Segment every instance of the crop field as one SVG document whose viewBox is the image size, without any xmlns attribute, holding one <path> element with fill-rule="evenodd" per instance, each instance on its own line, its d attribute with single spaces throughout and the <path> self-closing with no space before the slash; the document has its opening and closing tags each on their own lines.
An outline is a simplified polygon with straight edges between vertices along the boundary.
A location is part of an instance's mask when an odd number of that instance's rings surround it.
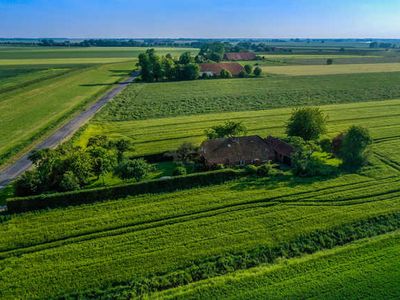
<svg viewBox="0 0 400 300">
<path fill-rule="evenodd" d="M 136 56 L 145 49 L 137 48 L 53 48 L 15 48 L 1 47 L 0 53 L 0 166 L 11 157 L 32 144 L 91 102 L 98 98 L 120 80 L 127 77 L 135 67 Z M 161 53 L 171 53 L 176 55 L 188 49 L 158 48 Z"/>
<path fill-rule="evenodd" d="M 400 273 L 400 231 L 395 233 L 388 234 L 375 238 L 358 242 L 332 250 L 323 251 L 319 253 L 301 258 L 282 261 L 273 266 L 264 266 L 225 276 L 157 294 L 151 295 L 149 299 L 279 299 L 307 299 L 312 298 L 337 299 L 341 298 L 352 299 L 395 299 L 400 297 L 400 287 L 399 283 Z"/>
<path fill-rule="evenodd" d="M 120 121 L 200 114 L 207 113 L 258 110 L 281 107 L 305 105 L 317 105 L 391 99 L 400 98 L 400 72 L 394 73 L 377 73 L 316 76 L 293 76 L 273 75 L 262 78 L 234 79 L 230 80 L 202 80 L 191 82 L 174 82 L 143 84 L 133 84 L 111 102 L 95 119 L 101 121 Z"/>
<path fill-rule="evenodd" d="M 383 214 L 400 212 L 400 183 L 393 168 L 376 159 L 372 173 L 344 175 L 336 178 L 308 179 L 279 178 L 275 180 L 246 178 L 221 185 L 157 195 L 145 195 L 90 205 L 16 215 L 4 220 L 0 225 L 0 296 L 4 298 L 24 295 L 29 298 L 44 298 L 108 286 L 116 282 L 124 282 L 158 273 L 169 273 L 187 266 L 187 262 L 233 251 L 251 249 L 260 245 L 273 246 L 292 239 L 299 235 Z"/>
<path fill-rule="evenodd" d="M 205 129 L 229 120 L 242 122 L 248 128 L 248 134 L 283 136 L 285 124 L 294 106 L 319 105 L 329 116 L 327 137 L 333 137 L 352 125 L 362 125 L 369 129 L 374 140 L 369 164 L 359 171 L 352 173 L 343 171 L 335 176 L 299 178 L 286 171 L 271 177 L 247 176 L 220 184 L 168 192 L 131 196 L 95 203 L 16 214 L 0 214 L 0 298 L 48 299 L 53 298 L 98 298 L 111 299 L 146 298 L 218 299 L 223 298 L 252 299 L 272 298 L 327 297 L 398 298 L 400 221 L 400 70 L 397 64 L 265 67 L 267 75 L 257 78 L 132 84 L 98 113 L 72 140 L 83 147 L 91 136 L 103 134 L 111 138 L 126 138 L 133 142 L 136 150 L 128 155 L 140 156 L 174 150 L 184 142 L 202 143 Z M 6 157 L 27 146 L 112 86 L 132 70 L 136 59 L 130 48 L 44 49 L 28 48 L 17 54 L 0 48 L 0 156 Z M 365 59 L 376 59 L 358 44 L 353 46 L 366 53 Z M 186 49 L 159 49 L 176 55 Z M 322 59 L 314 54 L 307 58 L 296 54 L 298 59 Z M 276 68 L 290 73 L 268 74 Z M 360 59 L 348 54 L 336 59 Z M 324 68 L 336 69 L 338 73 L 327 74 Z"/>
<path fill-rule="evenodd" d="M 377 63 L 373 64 L 345 64 L 337 65 L 303 66 L 273 66 L 263 67 L 264 72 L 268 74 L 288 75 L 293 76 L 323 75 L 342 74 L 366 73 L 399 72 L 400 70 L 400 63 L 382 63 L 378 64 Z"/>
<path fill-rule="evenodd" d="M 128 138 L 135 144 L 135 155 L 144 155 L 173 150 L 183 143 L 188 141 L 199 145 L 205 138 L 204 131 L 213 126 L 229 120 L 241 121 L 248 129 L 248 134 L 257 134 L 263 136 L 272 135 L 283 136 L 284 126 L 290 115 L 292 108 L 212 114 L 179 117 L 129 121 L 103 121 L 99 118 L 89 124 L 77 140 L 78 144 L 84 146 L 90 136 L 104 134 L 112 138 Z M 378 141 L 384 142 L 392 139 L 392 144 L 398 143 L 400 128 L 400 100 L 387 100 L 386 101 L 355 103 L 335 105 L 328 105 L 320 107 L 329 115 L 328 128 L 328 136 L 332 137 L 354 124 L 368 127 L 373 137 Z M 397 147 L 393 146 L 394 152 Z"/>
</svg>

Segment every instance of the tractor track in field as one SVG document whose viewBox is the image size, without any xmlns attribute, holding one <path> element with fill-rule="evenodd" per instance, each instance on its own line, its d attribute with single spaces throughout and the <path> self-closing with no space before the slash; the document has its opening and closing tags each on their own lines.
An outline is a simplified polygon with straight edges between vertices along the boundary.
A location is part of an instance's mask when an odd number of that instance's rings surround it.
<svg viewBox="0 0 400 300">
<path fill-rule="evenodd" d="M 318 190 L 300 192 L 295 194 L 284 195 L 268 198 L 257 199 L 252 201 L 229 204 L 193 212 L 169 216 L 161 218 L 128 224 L 124 224 L 113 228 L 107 228 L 85 233 L 81 233 L 47 241 L 39 244 L 22 246 L 18 248 L 6 249 L 0 251 L 0 260 L 17 255 L 37 252 L 59 247 L 65 246 L 72 243 L 83 242 L 96 239 L 117 236 L 130 233 L 143 231 L 165 226 L 188 222 L 244 210 L 253 209 L 259 207 L 270 207 L 282 204 L 285 205 L 294 205 L 299 202 L 307 200 L 312 201 L 312 197 L 317 193 L 326 193 L 330 190 L 345 187 L 347 188 L 336 191 L 338 192 L 353 191 L 367 188 L 373 180 L 367 180 L 359 182 L 322 188 Z M 356 199 L 368 199 L 383 195 L 391 195 L 398 192 L 400 188 L 399 189 L 367 194 L 367 195 L 349 198 L 332 200 L 331 202 L 339 203 Z M 387 180 L 396 182 L 400 180 L 396 177 L 390 177 L 379 180 L 381 182 L 374 185 L 374 187 L 385 184 L 388 184 Z M 286 199 L 297 196 L 303 196 L 296 199 L 290 200 Z M 318 200 L 319 203 L 324 202 L 328 205 L 330 201 L 324 201 Z M 362 204 L 359 200 L 357 204 Z M 331 194 L 336 192 L 332 190 Z"/>
<path fill-rule="evenodd" d="M 106 104 L 111 100 L 131 83 L 133 82 L 138 75 L 138 73 L 133 73 L 129 78 L 120 83 L 88 108 L 76 116 L 67 123 L 62 126 L 51 135 L 37 145 L 34 150 L 38 150 L 46 148 L 53 148 L 57 146 L 74 133 L 90 119 Z M 0 172 L 0 189 L 4 188 L 8 184 L 18 177 L 32 166 L 32 162 L 28 158 L 30 153 L 26 153 L 21 157 Z"/>
</svg>

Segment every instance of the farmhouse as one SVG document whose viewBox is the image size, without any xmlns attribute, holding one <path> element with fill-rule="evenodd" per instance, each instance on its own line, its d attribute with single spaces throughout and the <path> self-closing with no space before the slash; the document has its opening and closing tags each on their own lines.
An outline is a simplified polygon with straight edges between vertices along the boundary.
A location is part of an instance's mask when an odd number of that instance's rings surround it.
<svg viewBox="0 0 400 300">
<path fill-rule="evenodd" d="M 281 139 L 270 136 L 265 139 L 255 135 L 256 136 L 250 136 L 214 139 L 203 142 L 200 148 L 200 156 L 206 166 L 210 167 L 221 164 L 230 166 L 254 164 L 261 164 L 270 161 L 278 162 L 291 165 L 291 156 L 295 149 L 289 144 L 281 140 Z"/>
<path fill-rule="evenodd" d="M 240 72 L 244 70 L 243 66 L 238 63 L 202 63 L 204 64 L 200 64 L 200 75 L 207 74 L 205 75 L 211 76 L 220 75 L 221 71 L 224 69 L 228 71 L 234 76 L 238 76 Z"/>
<path fill-rule="evenodd" d="M 224 55 L 224 59 L 226 60 L 233 61 L 249 61 L 257 59 L 255 53 L 251 52 L 230 52 L 232 53 L 227 53 Z"/>
<path fill-rule="evenodd" d="M 267 146 L 272 155 L 269 159 L 276 162 L 280 162 L 289 165 L 291 165 L 291 155 L 293 154 L 294 150 L 293 146 L 281 140 L 281 139 L 270 136 L 268 136 L 266 140 Z"/>
</svg>

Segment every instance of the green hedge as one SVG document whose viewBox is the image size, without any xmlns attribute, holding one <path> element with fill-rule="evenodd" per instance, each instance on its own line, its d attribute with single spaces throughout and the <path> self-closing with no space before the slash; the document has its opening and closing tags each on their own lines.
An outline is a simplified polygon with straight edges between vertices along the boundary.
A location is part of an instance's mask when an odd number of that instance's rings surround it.
<svg viewBox="0 0 400 300">
<path fill-rule="evenodd" d="M 226 169 L 224 170 L 214 171 L 170 178 L 130 184 L 70 192 L 51 194 L 45 194 L 27 197 L 13 198 L 7 200 L 7 205 L 9 213 L 17 213 L 35 210 L 65 206 L 76 205 L 121 198 L 128 196 L 150 193 L 155 193 L 170 192 L 183 189 L 222 183 L 239 177 L 245 175 L 243 171 L 238 170 Z"/>
</svg>

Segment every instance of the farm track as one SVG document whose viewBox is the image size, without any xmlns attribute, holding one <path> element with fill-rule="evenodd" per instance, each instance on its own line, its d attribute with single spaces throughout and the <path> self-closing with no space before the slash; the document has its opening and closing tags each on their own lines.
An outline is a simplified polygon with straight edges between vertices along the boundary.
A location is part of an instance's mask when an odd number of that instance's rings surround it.
<svg viewBox="0 0 400 300">
<path fill-rule="evenodd" d="M 119 93 L 137 77 L 137 72 L 126 80 L 118 84 L 118 86 L 113 89 L 94 103 L 87 109 L 75 117 L 48 137 L 38 145 L 35 149 L 53 148 L 70 136 L 98 112 L 102 107 Z M 32 165 L 31 161 L 28 158 L 30 153 L 27 153 L 12 164 L 4 169 L 0 174 L 0 189 L 5 186 L 24 172 L 29 169 Z"/>
<path fill-rule="evenodd" d="M 371 193 L 368 188 L 375 190 L 379 188 L 379 186 L 394 183 L 400 180 L 396 177 L 389 177 L 383 179 L 371 186 L 371 182 L 376 182 L 373 180 L 368 180 L 356 183 L 323 188 L 316 191 L 308 191 L 268 198 L 257 199 L 249 201 L 223 205 L 216 207 L 193 212 L 169 216 L 159 219 L 155 219 L 146 221 L 120 225 L 116 227 L 104 229 L 97 231 L 89 232 L 61 238 L 34 245 L 29 245 L 11 249 L 5 249 L 0 252 L 0 259 L 4 259 L 8 257 L 23 254 L 36 252 L 59 247 L 74 243 L 115 236 L 152 229 L 175 224 L 183 223 L 230 213 L 240 211 L 249 210 L 261 207 L 270 207 L 280 205 L 294 205 L 302 201 L 307 201 L 309 205 L 315 204 L 324 205 L 332 205 L 335 203 L 342 204 L 347 201 L 352 204 L 352 200 L 363 199 L 368 199 L 384 195 L 391 195 L 395 194 L 394 198 L 400 198 L 399 192 L 400 188 L 375 193 Z M 339 199 L 330 201 L 325 200 L 315 201 L 311 198 L 320 195 L 342 193 L 347 191 L 352 192 L 366 190 L 365 194 L 355 197 Z M 341 187 L 347 188 L 334 191 Z M 365 202 L 358 201 L 356 204 L 360 204 Z M 381 198 L 379 201 L 386 200 Z M 289 200 L 294 197 L 296 199 Z"/>
</svg>

